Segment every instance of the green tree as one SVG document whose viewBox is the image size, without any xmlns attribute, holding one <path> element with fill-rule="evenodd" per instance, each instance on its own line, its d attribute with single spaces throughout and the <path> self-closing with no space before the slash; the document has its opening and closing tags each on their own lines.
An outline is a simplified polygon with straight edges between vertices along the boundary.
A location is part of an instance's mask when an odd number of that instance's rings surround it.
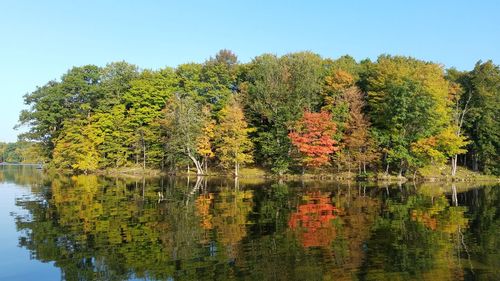
<svg viewBox="0 0 500 281">
<path fill-rule="evenodd" d="M 203 165 L 202 167 L 200 156 L 197 149 L 197 141 L 203 131 L 203 126 L 205 121 L 205 117 L 202 113 L 201 106 L 197 103 L 187 94 L 175 93 L 169 101 L 164 111 L 164 116 L 162 122 L 162 126 L 167 132 L 166 141 L 166 145 L 171 147 L 172 151 L 177 151 L 181 152 L 191 160 L 196 167 L 198 175 L 203 175 L 205 171 Z"/>
<path fill-rule="evenodd" d="M 51 158 L 54 147 L 54 142 L 59 136 L 63 127 L 64 122 L 72 118 L 85 118 L 93 112 L 97 107 L 99 103 L 100 92 L 99 88 L 100 74 L 101 69 L 93 65 L 86 65 L 88 66 L 75 67 L 63 75 L 60 82 L 52 81 L 34 91 L 24 96 L 24 102 L 30 108 L 25 110 L 21 111 L 18 126 L 29 126 L 28 132 L 21 134 L 20 139 L 32 140 L 41 142 L 44 146 L 44 154 Z"/>
<path fill-rule="evenodd" d="M 157 167 L 163 168 L 165 159 L 165 155 L 163 141 L 164 134 L 158 121 L 162 116 L 162 111 L 173 94 L 178 88 L 178 79 L 173 69 L 167 68 L 157 71 L 144 70 L 140 76 L 130 82 L 131 88 L 125 93 L 123 98 L 127 112 L 127 119 L 130 133 L 128 143 L 134 153 L 136 162 L 141 159 L 144 167 L 148 164 L 153 167 Z"/>
<path fill-rule="evenodd" d="M 211 105 L 214 114 L 217 114 L 225 105 L 229 100 L 231 96 L 236 90 L 236 79 L 238 63 L 237 57 L 233 52 L 224 49 L 219 51 L 214 58 L 211 58 L 204 63 L 201 69 L 200 74 L 201 81 L 203 81 L 204 85 L 203 89 L 201 89 L 201 96 L 205 101 L 206 103 Z"/>
<path fill-rule="evenodd" d="M 279 58 L 274 55 L 265 54 L 255 58 L 250 64 L 245 76 L 248 81 L 244 101 L 253 127 L 257 129 L 255 139 L 256 143 L 258 160 L 273 171 L 281 175 L 289 170 L 292 164 L 292 160 L 290 154 L 292 146 L 288 137 L 288 132 L 293 123 L 300 118 L 304 109 L 314 110 L 319 103 L 320 99 L 319 93 L 325 71 L 323 67 L 323 61 L 318 55 L 307 52 L 287 54 Z"/>
<path fill-rule="evenodd" d="M 467 76 L 464 80 L 462 85 L 466 93 L 470 93 L 469 111 L 467 117 L 464 122 L 464 132 L 471 141 L 469 148 L 469 154 L 472 164 L 473 170 L 481 170 L 487 173 L 500 175 L 500 121 L 497 119 L 500 114 L 500 67 L 491 61 L 485 62 L 478 62 L 473 70 Z M 464 95 L 463 99 L 469 99 L 469 95 Z"/>
<path fill-rule="evenodd" d="M 101 71 L 100 79 L 101 97 L 98 105 L 100 109 L 104 111 L 116 105 L 123 103 L 124 96 L 132 86 L 131 82 L 139 77 L 138 67 L 132 64 L 130 64 L 124 61 L 113 62 L 106 65 Z"/>
<path fill-rule="evenodd" d="M 0 162 L 29 163 L 34 163 L 45 162 L 46 160 L 43 155 L 43 151 L 41 151 L 41 146 L 39 143 L 33 142 L 20 141 L 13 143 L 6 143 L 0 142 Z"/>
<path fill-rule="evenodd" d="M 451 123 L 451 116 L 449 94 L 449 84 L 444 75 L 443 69 L 436 64 L 405 57 L 380 56 L 375 64 L 371 64 L 363 75 L 363 84 L 368 94 L 368 105 L 374 133 L 379 143 L 385 151 L 385 161 L 388 169 L 390 163 L 399 166 L 399 175 L 412 164 L 415 160 L 411 152 L 411 144 L 417 140 L 437 134 Z"/>
</svg>

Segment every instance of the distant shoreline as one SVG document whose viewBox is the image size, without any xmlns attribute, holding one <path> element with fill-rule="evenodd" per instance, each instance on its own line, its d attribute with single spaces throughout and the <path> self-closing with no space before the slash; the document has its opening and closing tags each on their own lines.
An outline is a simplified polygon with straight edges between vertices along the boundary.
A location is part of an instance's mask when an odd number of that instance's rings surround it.
<svg viewBox="0 0 500 281">
<path fill-rule="evenodd" d="M 4 162 L 0 162 L 0 166 L 38 166 L 42 165 L 43 167 L 43 164 L 35 163 L 14 163 Z"/>
</svg>

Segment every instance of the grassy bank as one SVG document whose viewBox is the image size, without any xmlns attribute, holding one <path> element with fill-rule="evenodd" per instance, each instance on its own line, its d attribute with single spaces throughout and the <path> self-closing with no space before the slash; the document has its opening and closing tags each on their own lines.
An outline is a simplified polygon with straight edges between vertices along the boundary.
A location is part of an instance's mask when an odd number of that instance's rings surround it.
<svg viewBox="0 0 500 281">
<path fill-rule="evenodd" d="M 443 166 L 429 166 L 419 169 L 419 177 L 427 181 L 490 181 L 500 181 L 500 177 L 492 175 L 487 175 L 467 169 L 462 167 L 458 167 L 455 177 L 451 175 L 451 171 L 449 166 L 441 165 Z"/>
<path fill-rule="evenodd" d="M 333 180 L 342 181 L 347 180 L 354 181 L 358 180 L 363 181 L 399 182 L 414 181 L 413 174 L 406 177 L 400 177 L 396 174 L 374 173 L 370 172 L 362 175 L 351 172 L 327 172 L 329 171 L 308 172 L 301 174 L 285 174 L 280 177 L 260 167 L 247 167 L 240 170 L 240 178 L 257 178 L 261 179 L 274 178 L 280 178 L 286 180 Z M 459 167 L 455 176 L 451 176 L 449 166 L 433 166 L 421 168 L 415 175 L 415 180 L 426 182 L 472 182 L 477 181 L 500 182 L 500 178 L 492 175 L 486 175 L 463 168 Z M 108 176 L 141 177 L 155 177 L 168 175 L 167 172 L 156 169 L 144 169 L 141 167 L 123 167 L 97 171 L 96 174 Z M 210 169 L 206 176 L 217 177 L 233 177 L 232 172 L 218 169 Z M 193 169 L 188 172 L 186 170 L 175 174 L 179 176 L 196 176 L 196 171 Z"/>
</svg>

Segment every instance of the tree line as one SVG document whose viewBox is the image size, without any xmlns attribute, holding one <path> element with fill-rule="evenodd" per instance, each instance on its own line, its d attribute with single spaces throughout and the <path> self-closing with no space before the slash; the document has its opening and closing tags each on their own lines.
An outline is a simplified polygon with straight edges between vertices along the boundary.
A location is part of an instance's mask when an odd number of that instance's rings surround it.
<svg viewBox="0 0 500 281">
<path fill-rule="evenodd" d="M 235 54 L 228 50 L 222 50 L 203 63 L 189 63 L 157 70 L 143 69 L 125 62 L 115 62 L 102 67 L 88 65 L 72 68 L 59 79 L 51 81 L 23 97 L 28 108 L 21 112 L 18 126 L 27 125 L 30 130 L 19 136 L 21 140 L 34 141 L 45 158 L 56 167 L 86 173 L 101 169 L 137 166 L 180 172 L 194 167 L 198 174 L 206 174 L 212 168 L 229 170 L 238 175 L 241 165 L 251 163 L 279 175 L 303 172 L 307 170 L 368 172 L 375 171 L 405 175 L 415 174 L 422 166 L 450 163 L 453 176 L 459 164 L 489 174 L 500 174 L 499 131 L 500 68 L 491 61 L 478 61 L 472 71 L 445 69 L 442 65 L 409 57 L 382 55 L 375 61 L 367 60 L 357 61 L 347 55 L 336 59 L 324 58 L 312 52 L 301 52 L 284 55 L 263 54 L 246 63 L 240 63 Z"/>
<path fill-rule="evenodd" d="M 10 143 L 0 142 L 0 163 L 6 162 L 9 163 L 38 163 L 44 161 L 39 150 L 40 147 L 36 143 L 23 141 L 18 141 L 20 142 Z"/>
</svg>

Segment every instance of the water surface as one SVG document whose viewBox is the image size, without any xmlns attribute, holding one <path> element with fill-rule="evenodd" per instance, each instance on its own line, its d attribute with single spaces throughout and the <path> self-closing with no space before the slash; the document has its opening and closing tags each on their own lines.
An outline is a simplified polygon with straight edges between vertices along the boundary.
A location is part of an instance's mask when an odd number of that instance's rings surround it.
<svg viewBox="0 0 500 281">
<path fill-rule="evenodd" d="M 197 180 L 193 178 L 166 178 L 151 180 L 129 180 L 91 176 L 46 176 L 32 167 L 0 167 L 0 280 L 500 280 L 500 186 L 415 184 L 378 186 L 364 183 L 306 182 L 272 182 L 244 179 L 237 182 L 231 179 Z"/>
</svg>

